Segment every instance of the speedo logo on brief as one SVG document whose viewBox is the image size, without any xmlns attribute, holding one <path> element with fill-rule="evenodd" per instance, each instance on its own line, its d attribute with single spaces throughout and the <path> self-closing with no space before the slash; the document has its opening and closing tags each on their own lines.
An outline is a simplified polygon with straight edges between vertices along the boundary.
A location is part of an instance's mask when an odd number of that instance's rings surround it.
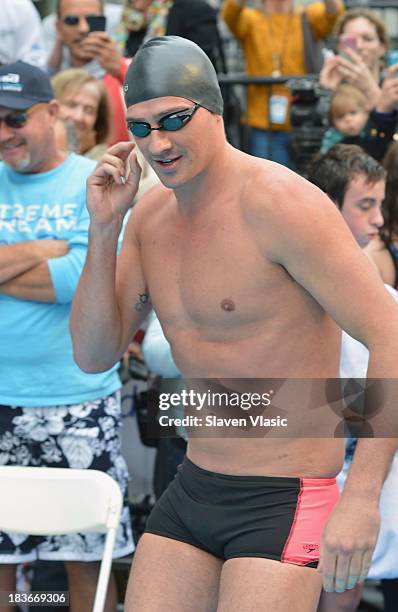
<svg viewBox="0 0 398 612">
<path fill-rule="evenodd" d="M 308 554 L 309 554 L 315 551 L 318 552 L 319 552 L 319 545 L 317 544 L 304 544 L 303 547 L 304 551 Z"/>
<path fill-rule="evenodd" d="M 8 73 L 8 74 L 0 76 L 0 90 L 5 91 L 22 91 L 23 87 L 22 83 L 20 81 L 20 75 L 13 73 Z"/>
</svg>

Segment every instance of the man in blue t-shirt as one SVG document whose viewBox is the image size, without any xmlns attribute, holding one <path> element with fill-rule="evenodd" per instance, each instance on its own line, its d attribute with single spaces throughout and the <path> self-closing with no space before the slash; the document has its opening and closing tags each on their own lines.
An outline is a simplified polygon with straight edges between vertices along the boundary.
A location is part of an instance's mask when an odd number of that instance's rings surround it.
<svg viewBox="0 0 398 612">
<path fill-rule="evenodd" d="M 70 306 L 86 255 L 89 219 L 85 204 L 85 182 L 95 163 L 90 160 L 58 150 L 53 136 L 58 107 L 48 78 L 41 70 L 23 62 L 0 66 L 0 177 L 0 317 L 3 325 L 0 340 L 0 465 L 25 465 L 99 469 L 108 473 L 120 483 L 125 502 L 114 552 L 115 557 L 125 556 L 134 550 L 127 503 L 127 468 L 120 454 L 120 382 L 115 368 L 96 375 L 83 373 L 74 362 L 68 325 Z M 37 537 L 0 533 L 0 581 L 3 590 L 15 591 L 15 568 L 18 563 L 39 559 L 66 561 L 72 611 L 91 610 L 104 539 L 103 535 L 94 533 L 51 537 Z M 111 580 L 106 610 L 116 609 L 116 589 Z"/>
</svg>

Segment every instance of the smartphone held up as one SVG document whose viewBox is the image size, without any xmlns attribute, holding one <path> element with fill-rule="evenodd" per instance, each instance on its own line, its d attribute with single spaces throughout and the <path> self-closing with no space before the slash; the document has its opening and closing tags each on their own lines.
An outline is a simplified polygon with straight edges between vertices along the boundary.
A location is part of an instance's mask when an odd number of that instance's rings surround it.
<svg viewBox="0 0 398 612">
<path fill-rule="evenodd" d="M 97 31 L 105 31 L 106 29 L 106 17 L 103 15 L 88 15 L 86 18 L 87 22 L 89 26 L 90 32 Z"/>
<path fill-rule="evenodd" d="M 355 52 L 358 52 L 357 41 L 357 37 L 352 34 L 341 34 L 338 40 L 338 51 L 341 56 L 350 61 L 354 61 L 347 51 L 349 48 Z"/>
</svg>

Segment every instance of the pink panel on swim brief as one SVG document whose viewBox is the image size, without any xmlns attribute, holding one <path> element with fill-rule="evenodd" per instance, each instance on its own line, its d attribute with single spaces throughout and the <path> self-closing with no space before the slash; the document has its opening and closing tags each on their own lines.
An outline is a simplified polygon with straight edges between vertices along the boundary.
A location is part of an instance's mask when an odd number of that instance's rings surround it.
<svg viewBox="0 0 398 612">
<path fill-rule="evenodd" d="M 300 478 L 301 486 L 294 519 L 291 529 L 282 554 L 281 561 L 300 565 L 304 565 L 319 560 L 319 555 L 323 529 L 340 495 L 335 478 L 324 479 Z"/>
</svg>

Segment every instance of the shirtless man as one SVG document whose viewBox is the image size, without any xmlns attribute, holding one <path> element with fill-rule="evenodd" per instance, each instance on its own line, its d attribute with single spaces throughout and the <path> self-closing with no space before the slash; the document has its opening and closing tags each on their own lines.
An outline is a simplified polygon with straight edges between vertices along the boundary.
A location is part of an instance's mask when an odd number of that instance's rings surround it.
<svg viewBox="0 0 398 612">
<path fill-rule="evenodd" d="M 116 255 L 118 236 L 140 179 L 132 142 L 112 146 L 88 180 L 88 206 L 91 217 L 89 252 L 74 303 L 71 324 L 76 359 L 82 370 L 103 371 L 121 357 L 133 333 L 154 305 L 178 367 L 186 377 L 227 379 L 240 378 L 336 378 L 338 373 L 341 326 L 370 349 L 369 377 L 398 377 L 398 317 L 395 304 L 366 257 L 362 254 L 333 203 L 315 187 L 280 165 L 243 154 L 226 143 L 222 114 L 222 100 L 213 67 L 196 45 L 171 36 L 148 41 L 137 54 L 126 77 L 125 92 L 128 122 L 139 147 L 164 184 L 147 193 L 131 213 L 118 261 Z M 138 546 L 126 599 L 126 611 L 224 612 L 261 610 L 310 612 L 316 610 L 322 583 L 327 591 L 342 591 L 365 579 L 379 528 L 378 496 L 397 442 L 361 439 L 344 492 L 337 504 L 334 477 L 343 465 L 344 441 L 331 438 L 194 438 L 189 441 L 186 463 L 159 503 Z M 313 535 L 309 560 L 293 549 L 308 524 Z M 393 398 L 387 398 L 383 412 L 391 423 L 394 418 Z M 302 402 L 297 402 L 292 412 L 305 412 Z M 320 549 L 320 572 L 314 571 Z M 318 510 L 310 510 L 316 496 Z"/>
</svg>

